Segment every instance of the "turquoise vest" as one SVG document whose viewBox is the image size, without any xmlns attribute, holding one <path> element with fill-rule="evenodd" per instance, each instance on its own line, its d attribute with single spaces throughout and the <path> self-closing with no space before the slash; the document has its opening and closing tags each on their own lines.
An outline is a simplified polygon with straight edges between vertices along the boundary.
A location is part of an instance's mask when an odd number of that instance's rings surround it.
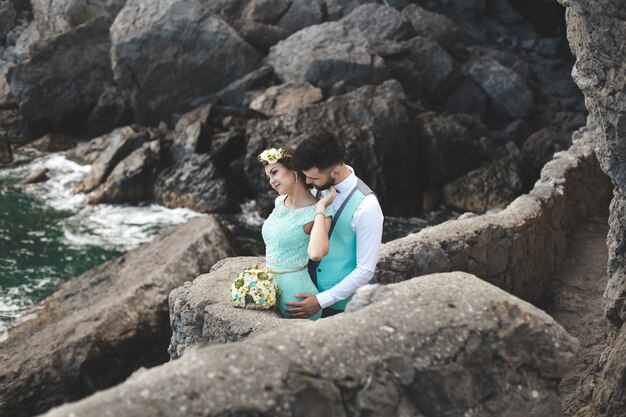
<svg viewBox="0 0 626 417">
<path fill-rule="evenodd" d="M 317 266 L 316 272 L 317 282 L 317 286 L 320 292 L 330 289 L 338 283 L 356 268 L 357 261 L 356 246 L 356 234 L 352 228 L 351 223 L 354 213 L 367 194 L 372 192 L 363 182 L 359 181 L 352 194 L 345 203 L 342 210 L 336 213 L 337 218 L 331 231 L 330 240 L 330 251 L 321 261 Z M 331 308 L 343 311 L 346 305 L 352 298 L 351 296 L 330 306 Z"/>
</svg>

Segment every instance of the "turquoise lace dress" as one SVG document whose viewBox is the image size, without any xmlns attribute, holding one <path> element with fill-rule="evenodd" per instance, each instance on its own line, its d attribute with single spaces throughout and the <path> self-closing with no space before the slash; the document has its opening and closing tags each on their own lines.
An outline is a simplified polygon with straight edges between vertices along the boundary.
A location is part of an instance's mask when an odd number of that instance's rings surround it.
<svg viewBox="0 0 626 417">
<path fill-rule="evenodd" d="M 315 214 L 315 205 L 308 206 L 303 208 L 287 208 L 284 203 L 286 196 L 279 196 L 275 201 L 275 206 L 272 212 L 264 223 L 262 229 L 262 234 L 266 249 L 266 267 L 275 271 L 285 271 L 304 268 L 295 272 L 280 273 L 272 272 L 277 282 L 280 293 L 277 304 L 281 314 L 285 318 L 289 317 L 285 310 L 288 306 L 284 303 L 294 301 L 302 301 L 295 295 L 303 293 L 318 294 L 319 292 L 310 277 L 306 266 L 309 260 L 308 253 L 309 235 L 304 232 L 304 225 L 313 221 Z M 321 315 L 321 311 L 309 318 L 316 321 Z M 325 214 L 329 215 L 328 208 Z"/>
</svg>

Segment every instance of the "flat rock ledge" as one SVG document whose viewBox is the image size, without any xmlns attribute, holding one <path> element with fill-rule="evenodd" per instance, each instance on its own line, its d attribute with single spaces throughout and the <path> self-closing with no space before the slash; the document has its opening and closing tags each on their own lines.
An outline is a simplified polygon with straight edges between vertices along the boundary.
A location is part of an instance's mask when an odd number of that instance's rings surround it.
<svg viewBox="0 0 626 417">
<path fill-rule="evenodd" d="M 380 283 L 399 282 L 415 276 L 459 270 L 473 274 L 527 301 L 538 302 L 544 296 L 544 289 L 555 267 L 565 258 L 568 239 L 580 219 L 597 214 L 607 213 L 612 193 L 612 186 L 608 178 L 601 170 L 594 152 L 597 139 L 592 131 L 584 128 L 574 133 L 572 146 L 566 151 L 556 153 L 553 159 L 543 167 L 540 178 L 529 193 L 519 197 L 500 212 L 445 222 L 383 245 L 377 265 L 376 275 Z"/>
<path fill-rule="evenodd" d="M 36 415 L 62 403 L 76 400 L 119 383 L 139 367 L 150 367 L 168 361 L 166 348 L 170 335 L 167 295 L 186 281 L 208 271 L 218 260 L 236 254 L 231 233 L 212 216 L 196 217 L 164 236 L 101 265 L 64 284 L 52 295 L 30 312 L 30 319 L 9 330 L 9 338 L 0 344 L 0 416 L 22 417 Z"/>
<path fill-rule="evenodd" d="M 193 347 L 178 360 L 147 370 L 139 370 L 122 384 L 75 403 L 66 404 L 47 413 L 46 417 L 155 416 L 315 416 L 371 415 L 376 416 L 459 416 L 556 417 L 562 415 L 557 389 L 558 383 L 574 360 L 578 342 L 547 314 L 469 273 L 455 272 L 425 276 L 386 286 L 374 285 L 360 288 L 347 313 L 314 322 L 299 320 L 283 328 L 266 331 L 240 342 Z"/>
<path fill-rule="evenodd" d="M 275 310 L 265 311 L 257 311 L 238 308 L 234 308 L 230 303 L 230 285 L 244 268 L 255 264 L 264 265 L 264 258 L 254 257 L 234 257 L 221 260 L 213 266 L 210 273 L 198 276 L 193 282 L 188 282 L 172 291 L 169 296 L 170 321 L 172 328 L 172 337 L 168 351 L 171 359 L 179 358 L 187 348 L 199 343 L 219 343 L 234 342 L 256 334 L 263 333 L 277 328 L 294 324 L 296 320 L 283 320 Z"/>
</svg>

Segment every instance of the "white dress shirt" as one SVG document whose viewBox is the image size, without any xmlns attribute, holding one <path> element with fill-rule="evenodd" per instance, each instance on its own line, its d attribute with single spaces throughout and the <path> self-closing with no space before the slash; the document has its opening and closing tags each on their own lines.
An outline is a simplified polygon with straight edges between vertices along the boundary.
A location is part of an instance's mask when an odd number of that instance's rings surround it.
<svg viewBox="0 0 626 417">
<path fill-rule="evenodd" d="M 381 245 L 383 224 L 383 214 L 375 194 L 368 194 L 357 207 L 352 218 L 351 225 L 356 235 L 357 256 L 355 269 L 333 287 L 318 294 L 317 299 L 321 307 L 325 308 L 352 295 L 359 287 L 368 283 L 373 277 Z M 329 208 L 333 216 L 341 206 L 352 189 L 357 185 L 358 179 L 352 168 L 348 166 L 352 173 L 345 179 L 334 186 L 338 192 L 333 202 Z M 325 196 L 330 190 L 319 191 L 321 197 Z M 334 250 L 331 245 L 330 251 Z"/>
</svg>

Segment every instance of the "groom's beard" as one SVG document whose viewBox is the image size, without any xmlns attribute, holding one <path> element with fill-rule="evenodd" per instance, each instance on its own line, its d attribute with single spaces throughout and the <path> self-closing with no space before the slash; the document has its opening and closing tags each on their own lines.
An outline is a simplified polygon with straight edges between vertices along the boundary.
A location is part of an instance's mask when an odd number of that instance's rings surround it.
<svg viewBox="0 0 626 417">
<path fill-rule="evenodd" d="M 330 188 L 331 186 L 335 185 L 335 181 L 333 178 L 329 178 L 327 182 L 321 186 L 316 186 L 317 190 L 320 191 L 326 190 Z"/>
</svg>

